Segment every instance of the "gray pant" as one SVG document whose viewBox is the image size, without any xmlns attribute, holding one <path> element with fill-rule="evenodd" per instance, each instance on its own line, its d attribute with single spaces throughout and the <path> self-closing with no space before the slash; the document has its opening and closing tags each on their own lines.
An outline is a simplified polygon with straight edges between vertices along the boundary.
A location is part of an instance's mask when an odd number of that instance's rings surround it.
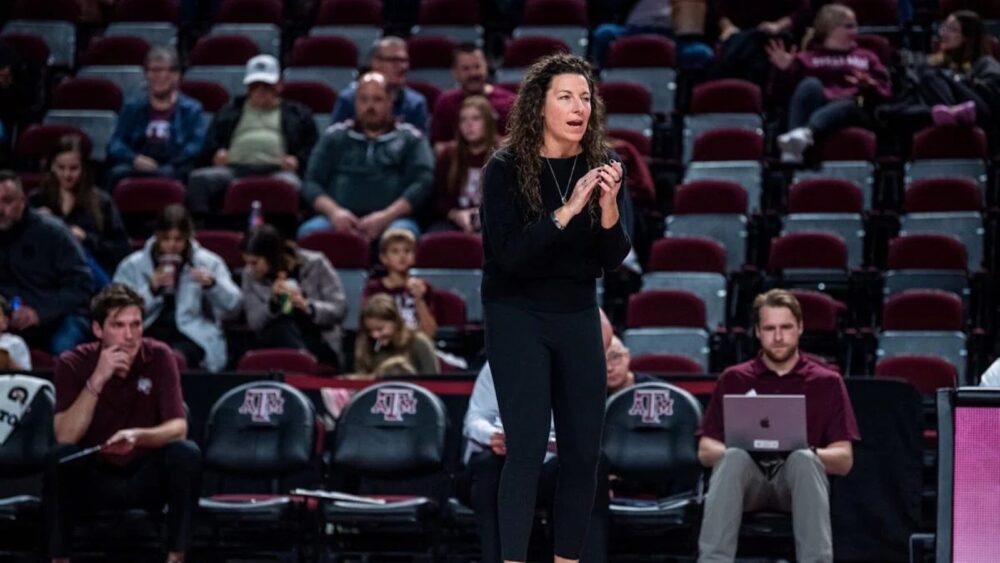
<svg viewBox="0 0 1000 563">
<path fill-rule="evenodd" d="M 268 176 L 288 182 L 299 190 L 302 182 L 295 173 L 287 171 L 279 171 L 263 173 L 254 169 L 235 166 L 213 166 L 195 170 L 189 176 L 186 199 L 188 208 L 195 214 L 206 214 L 212 211 L 221 209 L 228 186 L 236 178 L 251 176 Z"/>
<path fill-rule="evenodd" d="M 738 448 L 728 448 L 713 470 L 708 491 L 699 541 L 699 563 L 733 562 L 736 553 L 738 537 L 743 513 L 768 508 L 792 512 L 797 562 L 802 563 L 833 562 L 829 499 L 829 483 L 823 466 L 817 455 L 809 450 L 798 450 L 790 454 L 773 478 L 768 479 L 746 451 Z"/>
</svg>

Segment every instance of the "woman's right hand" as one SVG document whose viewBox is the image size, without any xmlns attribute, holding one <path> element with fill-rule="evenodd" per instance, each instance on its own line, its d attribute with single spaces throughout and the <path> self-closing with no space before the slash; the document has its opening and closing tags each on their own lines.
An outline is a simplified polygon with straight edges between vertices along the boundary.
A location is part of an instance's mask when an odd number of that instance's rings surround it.
<svg viewBox="0 0 1000 563">
<path fill-rule="evenodd" d="M 276 298 L 289 293 L 285 281 L 287 278 L 285 272 L 278 272 L 276 278 L 276 279 L 272 285 L 272 296 Z"/>
<path fill-rule="evenodd" d="M 772 65 L 783 71 L 791 67 L 795 59 L 797 47 L 793 46 L 791 50 L 788 50 L 781 39 L 771 39 L 765 47 L 767 54 Z"/>
<path fill-rule="evenodd" d="M 601 179 L 600 173 L 601 167 L 598 167 L 589 171 L 577 181 L 570 196 L 561 209 L 566 209 L 571 213 L 570 218 L 574 217 L 583 211 L 587 206 L 590 200 L 592 192 L 597 188 Z"/>
</svg>

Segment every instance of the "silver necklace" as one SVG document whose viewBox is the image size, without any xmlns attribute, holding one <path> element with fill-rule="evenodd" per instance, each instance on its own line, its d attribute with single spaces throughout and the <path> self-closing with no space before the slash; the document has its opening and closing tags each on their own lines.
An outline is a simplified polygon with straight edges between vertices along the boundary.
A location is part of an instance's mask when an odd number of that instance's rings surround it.
<svg viewBox="0 0 1000 563">
<path fill-rule="evenodd" d="M 565 190 L 560 190 L 559 183 L 549 158 L 545 158 L 551 173 L 561 200 L 563 204 L 566 204 L 572 178 L 579 155 L 579 152 L 574 158 L 573 165 L 569 176 L 567 180 Z"/>
</svg>

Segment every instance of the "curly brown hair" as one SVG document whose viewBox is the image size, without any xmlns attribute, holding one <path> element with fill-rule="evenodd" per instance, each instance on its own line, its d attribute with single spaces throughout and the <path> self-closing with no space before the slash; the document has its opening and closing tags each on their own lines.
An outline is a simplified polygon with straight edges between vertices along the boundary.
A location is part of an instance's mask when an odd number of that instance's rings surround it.
<svg viewBox="0 0 1000 563">
<path fill-rule="evenodd" d="M 511 155 L 516 168 L 520 193 L 526 205 L 524 210 L 527 220 L 537 220 L 543 213 L 539 176 L 543 164 L 539 153 L 543 143 L 544 121 L 541 116 L 547 93 L 555 76 L 562 74 L 580 74 L 586 79 L 591 95 L 591 112 L 586 131 L 581 141 L 582 154 L 586 160 L 586 171 L 605 163 L 609 149 L 604 130 L 604 105 L 596 90 L 592 66 L 584 58 L 566 54 L 555 54 L 539 59 L 528 69 L 508 119 L 508 135 L 504 146 Z M 599 190 L 593 190 L 589 204 L 591 218 L 596 217 L 599 194 Z"/>
</svg>

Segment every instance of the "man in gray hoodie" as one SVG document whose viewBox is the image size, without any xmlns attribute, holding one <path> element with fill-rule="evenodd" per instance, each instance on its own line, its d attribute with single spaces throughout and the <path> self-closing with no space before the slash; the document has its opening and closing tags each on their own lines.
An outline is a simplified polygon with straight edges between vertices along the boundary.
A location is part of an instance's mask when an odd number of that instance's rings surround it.
<svg viewBox="0 0 1000 563">
<path fill-rule="evenodd" d="M 414 218 L 415 212 L 429 198 L 433 177 L 433 156 L 428 140 L 411 125 L 395 122 L 391 112 L 391 103 L 384 76 L 371 71 L 359 79 L 355 101 L 356 119 L 336 124 L 328 129 L 317 144 L 309 159 L 303 192 L 306 202 L 318 213 L 299 228 L 298 237 L 324 229 L 352 232 L 367 240 L 377 240 L 383 231 L 390 227 L 406 228 L 419 236 L 419 228 Z"/>
</svg>

